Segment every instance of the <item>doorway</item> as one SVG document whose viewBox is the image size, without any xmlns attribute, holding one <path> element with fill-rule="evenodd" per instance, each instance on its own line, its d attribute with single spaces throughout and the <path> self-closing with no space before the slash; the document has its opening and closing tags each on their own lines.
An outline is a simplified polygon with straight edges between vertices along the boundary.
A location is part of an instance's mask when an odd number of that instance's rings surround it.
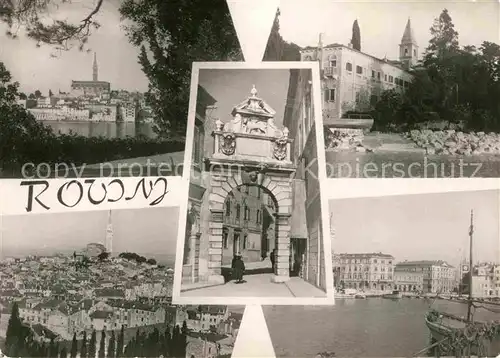
<svg viewBox="0 0 500 358">
<path fill-rule="evenodd" d="M 233 238 L 233 258 L 236 254 L 240 253 L 240 233 L 235 232 Z"/>
</svg>

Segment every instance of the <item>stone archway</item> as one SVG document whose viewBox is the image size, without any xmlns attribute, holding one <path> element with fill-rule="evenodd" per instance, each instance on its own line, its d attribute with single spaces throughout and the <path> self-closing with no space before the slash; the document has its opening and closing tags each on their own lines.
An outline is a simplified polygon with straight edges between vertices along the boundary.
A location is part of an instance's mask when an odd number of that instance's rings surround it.
<svg viewBox="0 0 500 358">
<path fill-rule="evenodd" d="M 208 193 L 210 215 L 209 224 L 209 257 L 208 261 L 209 279 L 216 281 L 221 281 L 222 256 L 223 248 L 224 204 L 229 194 L 243 185 L 256 186 L 262 187 L 272 195 L 277 205 L 275 214 L 276 242 L 277 254 L 273 282 L 283 282 L 289 279 L 290 234 L 291 226 L 290 222 L 292 202 L 292 187 L 290 183 L 289 172 L 269 169 L 247 165 L 235 168 L 223 165 L 217 168 L 212 168 Z"/>
</svg>

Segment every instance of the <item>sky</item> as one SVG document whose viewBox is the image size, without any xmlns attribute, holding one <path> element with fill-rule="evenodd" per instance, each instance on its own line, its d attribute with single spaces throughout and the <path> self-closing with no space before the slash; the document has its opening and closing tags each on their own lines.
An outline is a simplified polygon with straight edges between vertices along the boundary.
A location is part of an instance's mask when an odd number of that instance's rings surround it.
<svg viewBox="0 0 500 358">
<path fill-rule="evenodd" d="M 333 215 L 332 222 L 335 232 L 332 248 L 335 253 L 354 253 L 381 252 L 393 255 L 397 261 L 412 260 L 444 260 L 456 266 L 464 257 L 468 257 L 469 238 L 470 210 L 474 210 L 474 261 L 491 261 L 500 262 L 500 247 L 498 191 L 475 191 L 447 193 L 332 200 L 330 202 L 330 209 Z"/>
<path fill-rule="evenodd" d="M 35 254 L 41 249 L 45 251 L 58 250 L 62 251 L 83 249 L 88 243 L 95 242 L 104 243 L 108 219 L 108 211 L 104 210 L 99 211 L 9 216 L 2 217 L 2 242 L 3 256 Z M 112 211 L 113 236 L 113 252 L 118 253 L 126 251 L 157 257 L 165 255 L 175 255 L 179 214 L 178 207 L 164 207 L 160 208 L 152 208 L 117 210 Z"/>
<path fill-rule="evenodd" d="M 282 125 L 288 91 L 290 73 L 288 69 L 200 69 L 199 76 L 199 84 L 207 90 L 209 94 L 217 100 L 217 109 L 212 113 L 212 117 L 218 118 L 225 123 L 232 119 L 231 114 L 233 107 L 239 104 L 251 95 L 252 86 L 255 85 L 258 92 L 257 96 L 262 99 L 272 108 L 276 111 L 275 120 L 275 124 Z"/>
<path fill-rule="evenodd" d="M 16 81 L 20 83 L 22 91 L 30 93 L 38 89 L 47 96 L 49 88 L 56 94 L 58 90 L 69 91 L 71 80 L 92 80 L 93 52 L 80 52 L 77 48 L 57 54 L 57 58 L 53 58 L 54 49 L 47 45 L 37 48 L 35 42 L 22 35 L 22 28 L 17 39 L 11 39 L 4 34 L 8 27 L 0 22 L 0 61 L 4 62 Z M 99 68 L 99 80 L 110 82 L 113 89 L 137 90 L 143 92 L 147 90 L 148 82 L 138 63 L 138 49 L 130 44 L 121 23 L 117 4 L 119 0 L 106 0 L 96 19 L 100 23 L 101 27 L 93 33 L 89 40 L 88 48 L 96 52 Z M 89 13 L 96 0 L 73 1 L 68 5 L 62 5 L 58 10 L 53 12 L 52 18 L 65 19 L 77 22 Z"/>
<path fill-rule="evenodd" d="M 478 46 L 484 41 L 499 43 L 499 30 L 500 2 L 493 0 L 432 1 L 426 0 L 412 2 L 407 0 L 389 1 L 354 1 L 308 0 L 306 7 L 303 0 L 283 0 L 280 4 L 280 33 L 286 41 L 295 43 L 302 47 L 307 46 L 314 46 L 318 44 L 319 34 L 323 33 L 323 44 L 338 43 L 348 45 L 352 34 L 352 24 L 357 19 L 359 24 L 361 37 L 361 51 L 380 58 L 399 59 L 399 45 L 409 16 L 419 48 L 420 55 L 424 52 L 430 38 L 430 28 L 443 9 L 447 8 L 458 33 L 460 45 L 474 45 Z"/>
</svg>

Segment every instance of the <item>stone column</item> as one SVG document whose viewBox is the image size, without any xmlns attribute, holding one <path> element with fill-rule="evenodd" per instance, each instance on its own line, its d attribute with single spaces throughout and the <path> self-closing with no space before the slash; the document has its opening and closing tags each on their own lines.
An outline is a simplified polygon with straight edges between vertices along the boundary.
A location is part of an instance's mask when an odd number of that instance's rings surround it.
<svg viewBox="0 0 500 358">
<path fill-rule="evenodd" d="M 290 223 L 291 214 L 287 213 L 275 213 L 275 225 L 277 225 L 277 232 L 276 243 L 277 253 L 275 269 L 273 280 L 273 282 L 279 283 L 288 281 L 290 279 L 289 275 L 290 267 L 290 232 L 291 228 Z"/>
<path fill-rule="evenodd" d="M 210 211 L 211 215 L 211 219 L 209 225 L 209 249 L 208 255 L 209 259 L 208 263 L 209 275 L 208 279 L 210 283 L 224 283 L 224 278 L 221 273 L 222 261 L 222 250 L 223 218 L 224 210 L 212 209 Z"/>
</svg>

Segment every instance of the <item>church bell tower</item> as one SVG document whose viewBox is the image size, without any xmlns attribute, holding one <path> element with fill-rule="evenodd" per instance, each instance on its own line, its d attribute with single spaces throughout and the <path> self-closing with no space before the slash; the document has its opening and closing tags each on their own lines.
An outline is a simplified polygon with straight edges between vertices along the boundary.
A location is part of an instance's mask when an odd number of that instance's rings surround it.
<svg viewBox="0 0 500 358">
<path fill-rule="evenodd" d="M 94 52 L 93 69 L 93 80 L 94 82 L 98 81 L 98 66 L 97 62 L 96 53 Z"/>
<path fill-rule="evenodd" d="M 401 42 L 399 46 L 399 60 L 404 64 L 405 69 L 409 69 L 417 64 L 418 60 L 418 45 L 415 38 L 411 24 L 410 17 L 408 19 Z"/>
</svg>

